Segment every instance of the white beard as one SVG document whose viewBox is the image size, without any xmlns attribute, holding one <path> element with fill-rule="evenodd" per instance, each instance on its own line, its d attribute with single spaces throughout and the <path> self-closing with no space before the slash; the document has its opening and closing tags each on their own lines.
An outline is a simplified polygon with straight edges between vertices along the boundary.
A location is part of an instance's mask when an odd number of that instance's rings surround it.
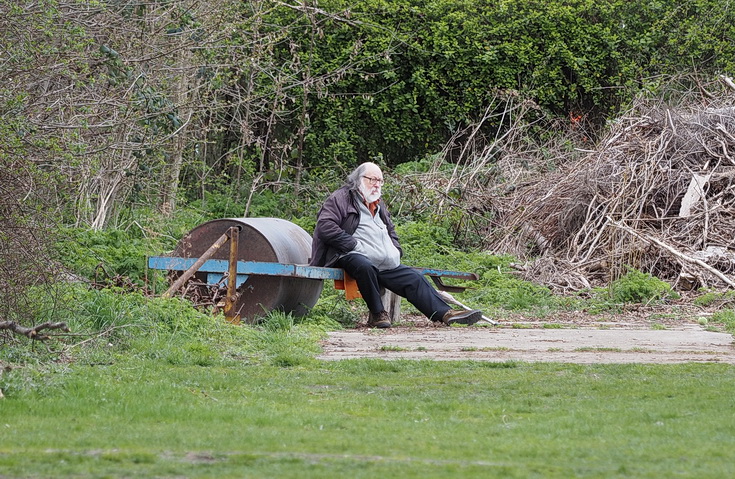
<svg viewBox="0 0 735 479">
<path fill-rule="evenodd" d="M 360 191 L 367 203 L 371 203 L 379 199 L 381 195 L 382 190 L 380 187 L 376 188 L 372 187 L 372 186 L 367 188 L 361 184 L 360 187 Z M 371 193 L 372 191 L 376 191 L 375 193 Z"/>
</svg>

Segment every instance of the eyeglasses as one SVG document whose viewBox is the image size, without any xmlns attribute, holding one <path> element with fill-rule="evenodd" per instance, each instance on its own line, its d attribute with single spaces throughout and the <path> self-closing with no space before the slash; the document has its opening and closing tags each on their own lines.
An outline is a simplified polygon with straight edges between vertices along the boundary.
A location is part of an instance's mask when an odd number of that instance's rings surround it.
<svg viewBox="0 0 735 479">
<path fill-rule="evenodd" d="M 383 185 L 384 183 L 384 179 L 366 176 L 363 176 L 363 178 L 368 180 L 371 186 L 372 185 Z"/>
</svg>

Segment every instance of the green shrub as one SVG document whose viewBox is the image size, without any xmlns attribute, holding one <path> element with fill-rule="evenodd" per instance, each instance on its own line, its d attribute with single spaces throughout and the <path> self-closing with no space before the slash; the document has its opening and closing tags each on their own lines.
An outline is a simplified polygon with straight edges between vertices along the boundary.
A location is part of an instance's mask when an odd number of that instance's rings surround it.
<svg viewBox="0 0 735 479">
<path fill-rule="evenodd" d="M 730 290 L 722 292 L 706 290 L 694 300 L 694 304 L 700 306 L 704 307 L 716 305 L 721 306 L 735 302 L 735 291 Z"/>
<path fill-rule="evenodd" d="M 76 228 L 70 228 L 63 231 L 63 240 L 57 243 L 56 249 L 63 264 L 76 274 L 91 279 L 96 279 L 101 282 L 117 277 L 129 278 L 134 284 L 142 285 L 144 281 L 146 268 L 146 257 L 151 254 L 158 254 L 152 243 L 145 239 L 136 237 L 127 231 L 116 229 L 95 230 Z"/>
<path fill-rule="evenodd" d="M 609 289 L 612 301 L 620 303 L 646 303 L 660 300 L 668 298 L 673 298 L 678 296 L 672 289 L 668 283 L 657 278 L 648 273 L 644 273 L 635 269 L 630 269 L 624 276 L 612 282 Z"/>
<path fill-rule="evenodd" d="M 304 143 L 307 158 L 330 160 L 337 158 L 356 163 L 382 154 L 390 166 L 424 157 L 428 153 L 438 151 L 453 135 L 477 121 L 487 110 L 493 113 L 478 134 L 490 138 L 510 125 L 503 109 L 516 90 L 542 108 L 566 119 L 572 112 L 586 115 L 585 120 L 604 125 L 604 117 L 626 102 L 642 88 L 649 87 L 645 79 L 691 71 L 693 63 L 705 76 L 733 70 L 733 12 L 716 0 L 637 2 L 618 0 L 603 2 L 584 0 L 572 2 L 521 0 L 510 2 L 396 0 L 391 2 L 330 0 L 321 2 L 320 7 L 331 12 L 348 12 L 364 21 L 348 28 L 342 21 L 326 21 L 320 25 L 320 41 L 315 45 L 309 35 L 294 34 L 291 41 L 272 51 L 281 65 L 293 65 L 294 44 L 299 44 L 300 61 L 297 65 L 309 63 L 312 75 L 324 74 L 345 63 L 358 64 L 359 68 L 344 73 L 329 88 L 330 94 L 293 95 L 295 113 L 305 97 L 310 120 Z M 275 9 L 269 19 L 272 24 L 299 25 L 307 32 L 305 16 L 293 10 Z"/>
<path fill-rule="evenodd" d="M 396 225 L 396 232 L 399 237 L 404 254 L 402 262 L 411 266 L 433 267 L 442 262 L 443 255 L 454 249 L 452 245 L 452 237 L 448 229 L 440 224 L 425 222 L 409 221 Z"/>
<path fill-rule="evenodd" d="M 510 310 L 546 309 L 555 307 L 555 299 L 550 290 L 546 287 L 516 278 L 509 274 L 502 272 L 498 268 L 484 270 L 476 290 L 470 290 L 467 295 L 476 299 L 478 303 Z"/>
</svg>

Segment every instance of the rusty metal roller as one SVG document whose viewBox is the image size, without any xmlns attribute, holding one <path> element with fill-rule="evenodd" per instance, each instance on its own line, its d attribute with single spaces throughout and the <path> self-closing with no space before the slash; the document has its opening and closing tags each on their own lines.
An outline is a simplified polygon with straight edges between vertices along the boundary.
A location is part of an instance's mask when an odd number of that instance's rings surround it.
<svg viewBox="0 0 735 479">
<path fill-rule="evenodd" d="M 222 235 L 232 226 L 239 227 L 238 260 L 296 264 L 308 264 L 311 248 L 311 236 L 299 226 L 286 220 L 275 218 L 229 218 L 214 220 L 201 224 L 184 236 L 175 249 L 174 256 L 190 258 L 199 257 Z M 251 322 L 273 310 L 280 310 L 299 316 L 306 314 L 318 301 L 323 287 L 323 280 L 293 277 L 250 275 L 245 283 L 238 288 L 239 298 L 235 306 L 244 321 Z M 227 260 L 229 254 L 226 245 L 216 252 L 212 258 Z M 196 273 L 195 278 L 206 283 L 206 273 Z"/>
</svg>

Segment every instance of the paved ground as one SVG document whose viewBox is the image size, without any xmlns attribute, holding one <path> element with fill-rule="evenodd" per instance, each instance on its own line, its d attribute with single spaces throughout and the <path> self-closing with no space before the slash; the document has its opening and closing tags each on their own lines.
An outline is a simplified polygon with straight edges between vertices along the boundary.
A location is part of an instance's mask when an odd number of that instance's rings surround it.
<svg viewBox="0 0 735 479">
<path fill-rule="evenodd" d="M 483 323 L 470 327 L 438 327 L 419 318 L 409 318 L 395 327 L 387 330 L 368 329 L 363 327 L 333 332 L 323 343 L 323 353 L 319 358 L 327 360 L 358 358 L 459 360 L 465 359 L 495 361 L 515 360 L 533 362 L 606 363 L 656 363 L 715 362 L 735 364 L 735 347 L 732 335 L 702 326 L 700 317 L 684 320 L 656 313 L 645 313 L 613 318 L 592 318 L 577 315 L 538 320 L 519 318 L 501 320 L 498 327 Z"/>
</svg>

